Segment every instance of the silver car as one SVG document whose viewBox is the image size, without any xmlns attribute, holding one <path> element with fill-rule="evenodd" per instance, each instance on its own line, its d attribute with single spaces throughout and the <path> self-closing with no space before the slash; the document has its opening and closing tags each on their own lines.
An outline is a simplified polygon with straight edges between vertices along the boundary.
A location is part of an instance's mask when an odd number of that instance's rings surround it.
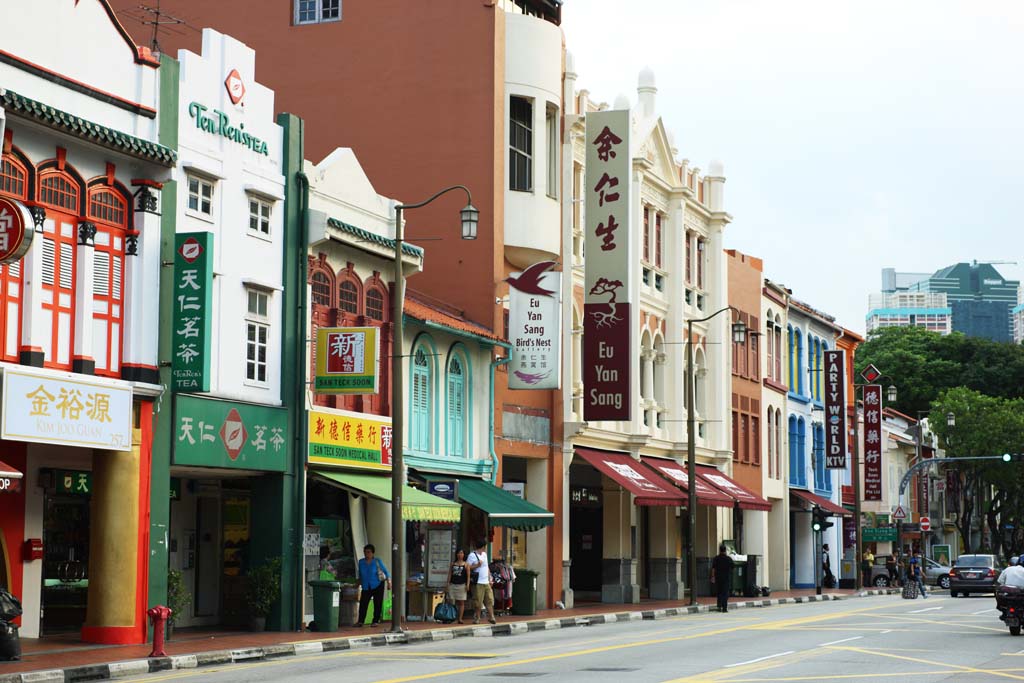
<svg viewBox="0 0 1024 683">
<path fill-rule="evenodd" d="M 929 558 L 923 558 L 925 576 L 923 581 L 929 585 L 935 585 L 943 589 L 948 589 L 950 584 L 950 567 L 940 564 Z M 871 584 L 877 587 L 886 587 L 890 585 L 889 575 L 885 565 L 888 555 L 875 556 L 875 563 L 872 567 Z"/>
</svg>

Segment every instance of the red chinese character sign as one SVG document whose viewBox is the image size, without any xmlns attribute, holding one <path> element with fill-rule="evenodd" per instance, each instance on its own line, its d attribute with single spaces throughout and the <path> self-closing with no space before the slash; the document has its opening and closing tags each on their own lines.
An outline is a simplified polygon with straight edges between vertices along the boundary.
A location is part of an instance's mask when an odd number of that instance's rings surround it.
<svg viewBox="0 0 1024 683">
<path fill-rule="evenodd" d="M 864 387 L 864 399 L 863 403 L 864 419 L 864 500 L 871 501 L 882 501 L 882 389 L 880 385 L 869 385 Z"/>
<path fill-rule="evenodd" d="M 845 350 L 826 350 L 824 354 L 825 387 L 826 391 L 824 403 L 825 417 L 825 456 L 827 469 L 845 469 L 847 457 L 846 398 Z"/>
<path fill-rule="evenodd" d="M 19 202 L 4 198 L 0 198 L 0 264 L 13 263 L 18 261 L 29 251 L 34 233 L 31 215 L 27 208 Z"/>
<path fill-rule="evenodd" d="M 588 113 L 586 127 L 586 188 L 584 324 L 583 354 L 584 358 L 584 420 L 631 420 L 631 305 L 632 237 L 630 233 L 630 188 L 631 160 L 629 143 L 630 115 L 628 109 Z"/>
</svg>

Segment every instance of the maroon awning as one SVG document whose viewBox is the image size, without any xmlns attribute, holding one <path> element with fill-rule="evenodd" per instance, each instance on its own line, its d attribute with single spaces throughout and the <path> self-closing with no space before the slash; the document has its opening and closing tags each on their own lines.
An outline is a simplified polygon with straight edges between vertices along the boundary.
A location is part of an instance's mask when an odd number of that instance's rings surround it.
<svg viewBox="0 0 1024 683">
<path fill-rule="evenodd" d="M 761 511 L 770 511 L 772 506 L 769 502 L 740 484 L 714 467 L 697 465 L 697 475 L 713 486 L 734 499 L 741 509 Z"/>
<path fill-rule="evenodd" d="M 805 490 L 797 489 L 790 489 L 790 493 L 795 497 L 829 512 L 833 516 L 852 516 L 851 512 L 827 499 Z"/>
<path fill-rule="evenodd" d="M 687 471 L 680 464 L 673 460 L 648 456 L 641 456 L 643 462 L 664 475 L 676 486 L 688 493 L 689 489 L 689 477 Z M 733 507 L 734 499 L 698 477 L 696 481 L 696 491 L 698 503 L 707 506 Z"/>
<path fill-rule="evenodd" d="M 634 495 L 636 505 L 659 506 L 684 506 L 684 498 L 680 491 L 648 467 L 624 453 L 609 452 L 577 447 L 575 453 Z"/>
<path fill-rule="evenodd" d="M 0 462 L 0 494 L 5 493 L 13 493 L 18 491 L 20 487 L 20 481 L 24 475 L 21 472 L 1 461 Z"/>
</svg>

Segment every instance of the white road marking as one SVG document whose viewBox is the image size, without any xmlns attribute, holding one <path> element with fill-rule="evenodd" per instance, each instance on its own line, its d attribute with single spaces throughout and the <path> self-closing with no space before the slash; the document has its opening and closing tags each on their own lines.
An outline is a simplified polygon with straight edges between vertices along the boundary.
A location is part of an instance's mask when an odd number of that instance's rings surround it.
<svg viewBox="0 0 1024 683">
<path fill-rule="evenodd" d="M 989 613 L 997 611 L 993 608 L 989 608 L 972 613 L 972 615 L 980 615 Z"/>
<path fill-rule="evenodd" d="M 862 636 L 858 636 L 854 637 L 851 637 L 839 640 L 829 642 L 820 644 L 818 647 L 823 647 L 851 641 L 864 638 Z"/>
<path fill-rule="evenodd" d="M 887 634 L 892 632 L 892 630 L 890 629 L 882 631 L 881 630 L 881 634 Z"/>
<path fill-rule="evenodd" d="M 727 665 L 723 668 L 731 668 L 764 661 L 770 659 L 792 654 L 795 651 L 788 651 L 766 656 L 742 662 Z"/>
<path fill-rule="evenodd" d="M 927 608 L 911 611 L 907 613 L 914 614 L 943 609 L 942 605 L 935 607 Z"/>
</svg>

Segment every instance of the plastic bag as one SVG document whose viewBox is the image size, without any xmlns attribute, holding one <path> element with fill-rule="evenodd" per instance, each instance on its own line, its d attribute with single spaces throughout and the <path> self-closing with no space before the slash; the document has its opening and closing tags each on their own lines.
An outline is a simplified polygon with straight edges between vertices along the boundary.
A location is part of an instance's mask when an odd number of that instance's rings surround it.
<svg viewBox="0 0 1024 683">
<path fill-rule="evenodd" d="M 455 621 L 457 617 L 456 607 L 448 601 L 444 601 L 436 606 L 433 617 L 436 622 L 448 624 Z"/>
<path fill-rule="evenodd" d="M 14 595 L 7 591 L 0 589 L 0 620 L 8 621 L 18 617 L 23 614 L 22 608 L 19 600 Z"/>
</svg>

